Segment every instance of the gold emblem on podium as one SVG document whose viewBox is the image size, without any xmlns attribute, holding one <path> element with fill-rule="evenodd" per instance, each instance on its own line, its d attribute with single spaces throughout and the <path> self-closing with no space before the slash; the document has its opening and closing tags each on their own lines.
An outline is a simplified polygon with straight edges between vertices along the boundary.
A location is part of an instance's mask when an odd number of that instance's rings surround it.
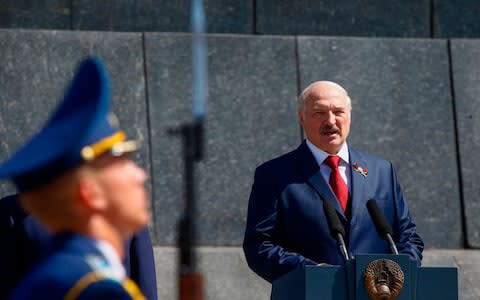
<svg viewBox="0 0 480 300">
<path fill-rule="evenodd" d="M 364 286 L 369 297 L 374 300 L 393 300 L 399 295 L 403 287 L 404 281 L 404 274 L 400 266 L 394 261 L 387 259 L 377 259 L 368 264 L 364 272 Z"/>
</svg>

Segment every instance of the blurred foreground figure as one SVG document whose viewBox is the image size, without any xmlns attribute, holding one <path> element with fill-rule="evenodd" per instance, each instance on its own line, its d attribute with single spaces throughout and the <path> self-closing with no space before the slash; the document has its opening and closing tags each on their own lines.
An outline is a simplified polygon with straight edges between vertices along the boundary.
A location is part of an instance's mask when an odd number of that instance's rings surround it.
<svg viewBox="0 0 480 300">
<path fill-rule="evenodd" d="M 63 100 L 50 119 L 39 132 L 0 166 L 0 178 L 12 180 L 20 194 L 20 201 L 25 210 L 46 226 L 53 236 L 48 252 L 30 270 L 10 295 L 11 299 L 145 299 L 136 284 L 127 277 L 121 260 L 125 257 L 125 243 L 136 233 L 147 226 L 150 220 L 147 195 L 144 185 L 147 175 L 128 155 L 137 149 L 136 142 L 127 140 L 126 134 L 118 128 L 118 122 L 110 110 L 111 87 L 106 70 L 101 61 L 95 58 L 88 58 L 81 63 Z"/>
<path fill-rule="evenodd" d="M 0 199 L 0 240 L 2 244 L 0 248 L 0 279 L 0 299 L 6 299 L 7 296 L 32 266 L 36 262 L 48 251 L 50 244 L 53 239 L 52 235 L 45 226 L 38 221 L 35 217 L 29 214 L 21 207 L 18 194 L 13 194 Z M 157 300 L 157 293 L 156 276 L 152 242 L 149 233 L 148 228 L 144 228 L 125 243 L 125 256 L 123 260 L 123 264 L 129 277 L 136 282 L 143 294 L 150 300 Z"/>
</svg>

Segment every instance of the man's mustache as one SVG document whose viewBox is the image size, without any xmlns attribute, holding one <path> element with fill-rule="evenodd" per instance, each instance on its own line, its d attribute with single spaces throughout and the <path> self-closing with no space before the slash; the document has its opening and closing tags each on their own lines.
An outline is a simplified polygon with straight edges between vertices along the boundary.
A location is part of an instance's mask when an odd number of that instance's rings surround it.
<svg viewBox="0 0 480 300">
<path fill-rule="evenodd" d="M 329 134 L 336 133 L 340 133 L 340 129 L 339 127 L 335 125 L 330 125 L 332 126 L 325 126 L 322 128 L 321 129 L 320 133 L 323 134 Z"/>
</svg>

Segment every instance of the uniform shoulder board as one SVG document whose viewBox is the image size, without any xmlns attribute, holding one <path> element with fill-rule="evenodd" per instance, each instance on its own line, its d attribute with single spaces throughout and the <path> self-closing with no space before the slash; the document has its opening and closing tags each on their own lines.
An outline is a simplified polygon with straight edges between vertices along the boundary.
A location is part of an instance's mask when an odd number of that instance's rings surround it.
<svg viewBox="0 0 480 300">
<path fill-rule="evenodd" d="M 112 280 L 102 272 L 93 271 L 88 273 L 78 280 L 74 285 L 67 293 L 64 298 L 64 300 L 73 300 L 77 299 L 80 294 L 92 284 L 99 281 L 106 280 Z M 145 296 L 142 293 L 136 284 L 132 280 L 127 278 L 127 279 L 120 283 L 119 283 L 130 296 L 134 300 L 146 300 Z"/>
</svg>

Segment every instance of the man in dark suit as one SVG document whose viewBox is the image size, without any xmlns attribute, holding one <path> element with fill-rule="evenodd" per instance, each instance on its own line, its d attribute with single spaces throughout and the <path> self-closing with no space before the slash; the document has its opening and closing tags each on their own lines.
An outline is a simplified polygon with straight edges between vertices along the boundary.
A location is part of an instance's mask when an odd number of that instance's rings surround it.
<svg viewBox="0 0 480 300">
<path fill-rule="evenodd" d="M 297 149 L 260 165 L 256 170 L 249 201 L 247 221 L 243 246 L 247 261 L 251 269 L 264 279 L 271 282 L 298 267 L 323 264 L 343 265 L 346 261 L 338 249 L 336 241 L 331 237 L 322 204 L 326 200 L 333 205 L 346 231 L 346 244 L 349 255 L 353 257 L 358 254 L 372 253 L 383 254 L 390 253 L 389 244 L 378 235 L 367 209 L 366 202 L 370 199 L 375 199 L 389 223 L 393 226 L 395 243 L 399 252 L 407 255 L 419 265 L 422 258 L 423 242 L 417 233 L 404 198 L 392 164 L 384 159 L 352 149 L 346 142 L 350 129 L 351 113 L 351 102 L 347 92 L 338 84 L 327 81 L 319 81 L 313 83 L 304 90 L 298 100 L 298 117 L 307 138 Z M 332 163 L 337 160 L 338 165 Z"/>
<path fill-rule="evenodd" d="M 0 248 L 0 263 L 1 267 L 0 276 L 0 299 L 6 299 L 11 290 L 15 287 L 33 264 L 40 259 L 48 250 L 52 237 L 47 228 L 31 215 L 27 214 L 21 206 L 18 198 L 18 194 L 12 194 L 0 199 L 0 240 L 3 244 Z M 157 300 L 157 291 L 155 265 L 151 240 L 149 234 L 147 227 L 136 234 L 125 243 L 125 255 L 123 262 L 128 275 L 135 281 L 148 300 Z"/>
<path fill-rule="evenodd" d="M 30 140 L 0 165 L 0 179 L 10 179 L 17 189 L 22 207 L 53 234 L 46 252 L 29 270 L 9 296 L 11 300 L 22 299 L 146 299 L 139 288 L 128 276 L 122 261 L 126 256 L 125 243 L 149 224 L 150 216 L 147 193 L 144 185 L 147 178 L 147 173 L 133 161 L 130 154 L 138 148 L 137 142 L 127 139 L 126 133 L 119 128 L 118 121 L 110 110 L 111 88 L 106 68 L 98 58 L 88 57 L 80 65 L 63 99 L 49 120 Z"/>
</svg>

